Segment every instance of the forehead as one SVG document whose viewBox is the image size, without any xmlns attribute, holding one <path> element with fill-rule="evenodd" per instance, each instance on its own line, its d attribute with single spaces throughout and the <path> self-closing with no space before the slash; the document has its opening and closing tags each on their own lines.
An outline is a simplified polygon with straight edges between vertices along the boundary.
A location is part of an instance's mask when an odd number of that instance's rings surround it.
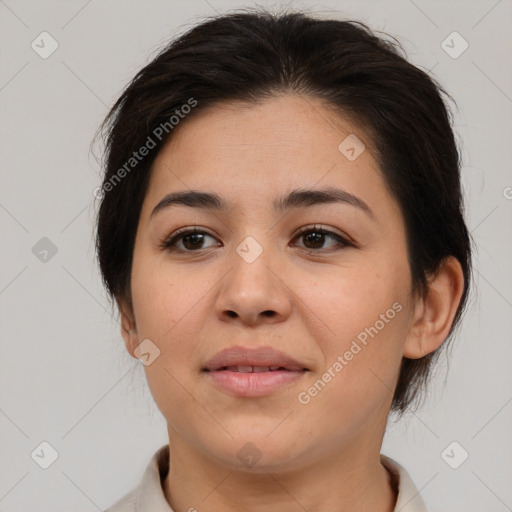
<svg viewBox="0 0 512 512">
<path fill-rule="evenodd" d="M 153 165 L 147 201 L 154 204 L 168 191 L 193 189 L 218 191 L 228 202 L 272 200 L 292 188 L 341 186 L 351 193 L 368 198 L 368 204 L 380 200 L 387 194 L 380 170 L 373 156 L 372 145 L 365 132 L 354 122 L 342 117 L 324 102 L 315 98 L 293 95 L 267 99 L 257 104 L 243 104 L 239 102 L 225 102 L 196 113 L 177 127 L 166 145 L 162 148 Z M 353 159 L 354 152 L 346 154 L 347 144 L 355 150 L 357 158 Z"/>
<path fill-rule="evenodd" d="M 188 162 L 211 154 L 212 148 L 218 156 L 228 159 L 236 159 L 238 153 L 258 155 L 264 147 L 265 155 L 272 154 L 286 156 L 290 159 L 306 156 L 317 156 L 321 152 L 337 159 L 341 156 L 338 146 L 350 134 L 356 135 L 368 147 L 371 143 L 362 128 L 345 116 L 341 117 L 333 108 L 317 98 L 294 95 L 282 95 L 251 104 L 239 102 L 223 102 L 196 113 L 179 125 L 161 153 L 176 153 L 185 145 L 188 151 L 192 145 L 195 152 L 186 155 Z M 237 153 L 232 153 L 236 147 Z"/>
</svg>

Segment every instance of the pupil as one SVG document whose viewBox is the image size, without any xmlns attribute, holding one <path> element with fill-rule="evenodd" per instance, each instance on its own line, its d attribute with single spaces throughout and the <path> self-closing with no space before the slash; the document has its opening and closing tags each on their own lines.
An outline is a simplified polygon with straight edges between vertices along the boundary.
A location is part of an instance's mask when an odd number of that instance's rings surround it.
<svg viewBox="0 0 512 512">
<path fill-rule="evenodd" d="M 322 243 L 324 235 L 323 233 L 311 233 L 307 235 L 306 236 L 306 240 L 309 242 L 307 243 L 312 242 L 315 248 L 323 246 L 322 245 Z"/>
<path fill-rule="evenodd" d="M 201 245 L 202 239 L 199 237 L 202 237 L 202 235 L 197 233 L 193 234 L 189 234 L 187 235 L 183 238 L 183 242 L 186 248 L 189 249 L 197 248 L 197 244 Z M 191 240 L 192 238 L 192 247 L 188 247 L 191 245 L 186 242 Z"/>
</svg>

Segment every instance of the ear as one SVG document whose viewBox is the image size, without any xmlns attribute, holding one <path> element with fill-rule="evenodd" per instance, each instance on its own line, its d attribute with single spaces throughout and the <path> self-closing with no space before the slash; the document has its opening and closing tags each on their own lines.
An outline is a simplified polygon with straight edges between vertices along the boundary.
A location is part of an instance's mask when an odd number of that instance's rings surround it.
<svg viewBox="0 0 512 512">
<path fill-rule="evenodd" d="M 412 359 L 418 359 L 436 350 L 444 342 L 448 335 L 464 289 L 464 278 L 462 268 L 458 260 L 454 256 L 449 256 L 443 262 L 437 273 L 428 280 L 428 291 L 425 297 L 417 300 L 408 335 L 404 347 L 403 356 Z"/>
<path fill-rule="evenodd" d="M 139 344 L 136 324 L 132 305 L 122 300 L 117 300 L 119 311 L 120 311 L 121 323 L 120 327 L 122 336 L 124 340 L 126 348 L 132 357 L 136 358 L 134 351 Z"/>
</svg>

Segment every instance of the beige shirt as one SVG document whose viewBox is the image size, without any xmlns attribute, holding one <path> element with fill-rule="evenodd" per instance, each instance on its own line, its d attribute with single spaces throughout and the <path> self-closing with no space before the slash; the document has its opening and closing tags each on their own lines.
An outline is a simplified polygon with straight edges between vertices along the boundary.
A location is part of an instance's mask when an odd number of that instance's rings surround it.
<svg viewBox="0 0 512 512">
<path fill-rule="evenodd" d="M 146 469 L 138 486 L 110 507 L 104 512 L 173 512 L 164 495 L 162 484 L 168 472 L 169 464 L 169 445 L 167 444 L 159 449 L 152 457 Z M 395 512 L 427 512 L 423 501 L 405 469 L 396 462 L 381 453 L 381 461 L 391 474 L 398 487 L 398 494 Z"/>
</svg>

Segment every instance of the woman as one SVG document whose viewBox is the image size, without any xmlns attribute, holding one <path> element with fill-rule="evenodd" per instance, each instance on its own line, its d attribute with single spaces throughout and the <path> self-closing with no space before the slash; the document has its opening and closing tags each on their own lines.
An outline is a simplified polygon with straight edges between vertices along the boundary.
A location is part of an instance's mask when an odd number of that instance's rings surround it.
<svg viewBox="0 0 512 512">
<path fill-rule="evenodd" d="M 401 414 L 420 400 L 432 366 L 461 317 L 467 299 L 471 267 L 470 240 L 463 216 L 458 152 L 440 85 L 401 56 L 397 45 L 377 37 L 362 23 L 321 19 L 297 11 L 276 15 L 261 10 L 239 12 L 206 20 L 170 44 L 132 80 L 105 119 L 106 159 L 97 224 L 97 249 L 103 280 L 120 311 L 122 335 L 129 353 L 143 363 L 151 392 L 168 425 L 169 442 L 153 455 L 139 486 L 112 506 L 108 511 L 326 511 L 419 512 L 427 509 L 405 469 L 380 452 L 389 411 Z"/>
</svg>

